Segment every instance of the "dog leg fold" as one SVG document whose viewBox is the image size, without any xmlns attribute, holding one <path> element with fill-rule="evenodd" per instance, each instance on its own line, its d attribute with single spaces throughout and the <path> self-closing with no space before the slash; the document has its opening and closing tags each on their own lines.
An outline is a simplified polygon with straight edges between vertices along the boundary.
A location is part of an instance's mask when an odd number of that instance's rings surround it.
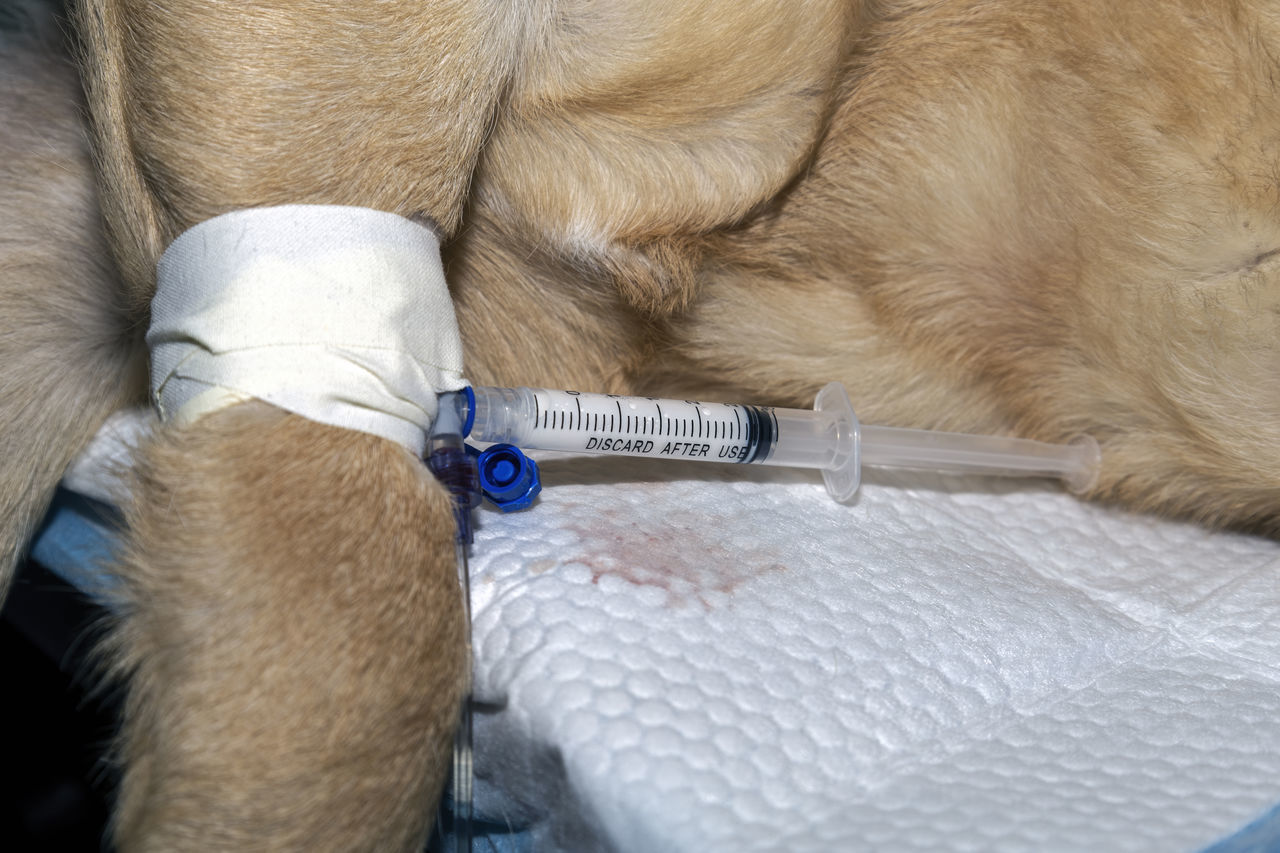
<svg viewBox="0 0 1280 853">
<path fill-rule="evenodd" d="M 97 151 L 105 217 L 114 252 L 136 301 L 149 302 L 158 256 L 184 229 L 220 214 L 242 208 L 287 204 L 353 204 L 432 221 L 445 237 L 457 229 L 476 160 L 517 59 L 527 20 L 541 3 L 506 4 L 492 0 L 444 0 L 427 4 L 283 2 L 244 5 L 195 0 L 82 0 L 76 25 L 84 49 L 83 72 Z"/>
<path fill-rule="evenodd" d="M 140 394 L 143 379 L 140 336 L 130 331 L 128 318 L 120 308 L 119 283 L 109 265 L 98 219 L 87 144 L 80 123 L 78 89 L 73 70 L 58 46 L 33 37 L 6 34 L 0 46 L 0 179 L 0 379 L 0 602 L 16 562 L 70 460 L 114 409 Z"/>
<path fill-rule="evenodd" d="M 361 433 L 325 426 L 253 401 L 207 416 L 191 426 L 165 429 L 140 453 L 127 556 L 121 569 L 126 585 L 125 617 L 113 639 L 116 665 L 132 678 L 122 748 L 125 765 L 116 835 L 121 850 L 421 850 L 445 776 L 462 685 L 463 623 L 454 563 L 449 498 L 420 461 L 396 444 Z"/>
</svg>

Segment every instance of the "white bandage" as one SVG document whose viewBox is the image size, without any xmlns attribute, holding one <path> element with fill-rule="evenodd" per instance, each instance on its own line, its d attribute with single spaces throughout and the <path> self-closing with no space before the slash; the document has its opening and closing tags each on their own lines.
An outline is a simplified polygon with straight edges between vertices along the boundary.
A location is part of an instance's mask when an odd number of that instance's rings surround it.
<svg viewBox="0 0 1280 853">
<path fill-rule="evenodd" d="M 323 206 L 287 206 L 237 211 L 206 221 L 181 234 L 161 257 L 149 332 L 152 395 L 162 418 L 191 421 L 208 412 L 253 397 L 316 421 L 384 436 L 420 454 L 437 408 L 436 393 L 462 389 L 462 349 L 452 304 L 444 279 L 437 238 L 428 228 L 397 215 L 363 208 Z"/>
</svg>

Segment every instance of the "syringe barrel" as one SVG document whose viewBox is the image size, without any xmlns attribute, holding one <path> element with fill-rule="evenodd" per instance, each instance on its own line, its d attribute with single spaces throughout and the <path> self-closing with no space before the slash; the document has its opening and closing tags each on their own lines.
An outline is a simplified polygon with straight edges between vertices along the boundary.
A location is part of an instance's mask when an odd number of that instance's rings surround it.
<svg viewBox="0 0 1280 853">
<path fill-rule="evenodd" d="M 471 436 L 475 441 L 508 443 L 528 449 L 602 453 L 687 460 L 743 463 L 766 462 L 778 439 L 778 428 L 770 408 L 682 400 L 624 396 L 543 389 L 474 387 L 475 409 Z"/>
<path fill-rule="evenodd" d="M 528 449 L 527 440 L 531 427 L 535 422 L 535 403 L 532 389 L 476 386 L 472 390 L 474 395 L 475 407 L 471 437 L 478 441 L 509 444 Z"/>
</svg>

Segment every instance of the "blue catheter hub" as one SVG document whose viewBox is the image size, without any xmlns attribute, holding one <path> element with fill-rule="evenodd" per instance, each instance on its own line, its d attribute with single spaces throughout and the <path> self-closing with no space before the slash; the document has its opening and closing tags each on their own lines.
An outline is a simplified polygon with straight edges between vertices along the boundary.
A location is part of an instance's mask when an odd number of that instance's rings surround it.
<svg viewBox="0 0 1280 853">
<path fill-rule="evenodd" d="M 504 512 L 518 511 L 530 506 L 541 490 L 540 474 L 536 463 L 512 444 L 496 444 L 479 453 L 477 461 L 481 492 Z"/>
</svg>

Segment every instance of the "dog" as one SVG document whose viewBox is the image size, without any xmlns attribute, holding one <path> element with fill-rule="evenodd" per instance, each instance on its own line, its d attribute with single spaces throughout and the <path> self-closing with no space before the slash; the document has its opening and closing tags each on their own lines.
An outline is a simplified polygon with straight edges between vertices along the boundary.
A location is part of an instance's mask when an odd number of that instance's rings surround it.
<svg viewBox="0 0 1280 853">
<path fill-rule="evenodd" d="M 97 187 L 91 188 L 67 67 L 29 67 L 31 124 L 4 127 L 4 185 L 15 238 L 0 259 L 0 420 L 9 451 L 0 462 L 0 551 L 7 574 L 67 463 L 109 413 L 146 395 L 144 332 L 160 253 L 185 230 L 228 211 L 296 203 L 353 205 L 398 214 L 431 227 L 445 241 L 444 262 L 472 381 L 805 406 L 824 381 L 842 380 L 868 422 L 1065 440 L 1085 432 L 1100 442 L 1104 461 L 1088 499 L 1272 535 L 1280 531 L 1280 116 L 1275 109 L 1280 13 L 1265 0 L 1102 3 L 1095 0 L 751 0 L 597 4 L 576 0 L 238 4 L 81 0 L 73 13 Z M 418 460 L 393 443 L 248 401 L 160 431 L 140 450 L 120 565 L 127 600 L 109 648 L 114 673 L 129 681 L 115 837 L 121 849 L 411 849 L 420 847 L 445 776 L 465 671 L 449 497 Z"/>
</svg>

